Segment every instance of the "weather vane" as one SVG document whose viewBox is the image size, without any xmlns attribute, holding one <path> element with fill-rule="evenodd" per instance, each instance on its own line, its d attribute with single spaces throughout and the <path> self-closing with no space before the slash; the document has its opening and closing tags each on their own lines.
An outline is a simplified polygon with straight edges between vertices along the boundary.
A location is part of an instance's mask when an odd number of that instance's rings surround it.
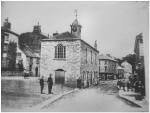
<svg viewBox="0 0 150 113">
<path fill-rule="evenodd" d="M 77 19 L 77 9 L 74 10 L 76 11 L 74 11 L 76 19 Z"/>
</svg>

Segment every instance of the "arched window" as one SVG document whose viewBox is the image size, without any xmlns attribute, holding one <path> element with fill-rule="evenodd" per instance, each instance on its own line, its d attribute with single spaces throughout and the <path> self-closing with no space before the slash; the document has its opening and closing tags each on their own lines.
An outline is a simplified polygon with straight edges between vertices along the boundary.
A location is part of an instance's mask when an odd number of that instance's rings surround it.
<svg viewBox="0 0 150 113">
<path fill-rule="evenodd" d="M 55 46 L 55 58 L 59 58 L 57 59 L 62 58 L 66 58 L 66 47 L 61 44 L 57 44 L 59 45 Z"/>
</svg>

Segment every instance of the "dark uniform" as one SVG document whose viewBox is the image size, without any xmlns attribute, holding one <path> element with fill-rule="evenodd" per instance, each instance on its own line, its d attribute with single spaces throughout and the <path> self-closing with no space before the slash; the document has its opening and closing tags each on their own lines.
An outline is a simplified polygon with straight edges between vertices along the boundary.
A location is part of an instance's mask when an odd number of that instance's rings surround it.
<svg viewBox="0 0 150 113">
<path fill-rule="evenodd" d="M 44 85 L 44 79 L 42 77 L 40 80 L 41 93 L 42 94 L 43 93 Z"/>
<path fill-rule="evenodd" d="M 53 84 L 53 79 L 52 81 L 51 75 L 48 79 L 47 84 L 48 82 L 48 93 L 51 94 L 53 92 L 51 92 Z"/>
</svg>

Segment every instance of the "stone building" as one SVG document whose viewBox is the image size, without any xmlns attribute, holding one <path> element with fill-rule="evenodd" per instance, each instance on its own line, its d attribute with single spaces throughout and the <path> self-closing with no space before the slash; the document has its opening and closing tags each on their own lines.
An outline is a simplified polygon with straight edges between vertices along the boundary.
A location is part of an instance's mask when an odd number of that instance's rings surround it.
<svg viewBox="0 0 150 113">
<path fill-rule="evenodd" d="M 59 83 L 75 87 L 77 86 L 77 79 L 79 79 L 82 81 L 82 85 L 85 87 L 97 83 L 98 72 L 97 61 L 97 56 L 99 52 L 96 48 L 93 47 L 83 40 L 81 38 L 81 30 L 82 26 L 79 23 L 77 19 L 75 19 L 73 23 L 71 25 L 71 32 L 58 33 L 54 33 L 52 39 L 43 39 L 41 45 L 41 52 L 40 71 L 40 75 L 43 76 L 48 77 L 51 72 L 52 76 L 55 83 Z"/>
<path fill-rule="evenodd" d="M 8 20 L 8 18 L 4 20 L 6 21 L 4 22 L 2 27 L 1 28 L 1 67 L 3 69 L 1 70 L 6 69 L 10 67 L 8 66 L 10 61 L 12 57 L 13 56 L 10 56 L 8 52 L 9 50 L 8 51 L 9 47 L 9 44 L 12 42 L 16 44 L 16 49 L 18 46 L 18 40 L 19 34 L 18 34 L 11 30 L 11 24 Z M 14 59 L 16 59 L 15 57 Z"/>
<path fill-rule="evenodd" d="M 117 66 L 117 62 L 113 57 L 112 58 L 109 54 L 105 55 L 102 54 L 98 56 L 98 60 L 99 72 L 99 78 L 103 80 L 117 79 L 116 78 L 117 71 L 116 70 Z"/>
<path fill-rule="evenodd" d="M 27 71 L 28 70 L 32 76 L 38 76 L 39 74 L 39 67 L 40 53 L 36 51 L 34 51 L 33 47 L 32 49 L 27 45 L 29 44 L 22 44 L 22 40 L 19 43 L 19 39 L 20 35 L 16 33 L 11 30 L 11 24 L 8 20 L 8 17 L 3 24 L 3 26 L 1 28 L 1 60 L 2 71 L 8 71 L 13 70 L 9 67 L 9 63 L 12 58 L 14 59 L 14 64 L 13 68 L 16 69 L 12 71 L 20 71 L 20 66 L 22 63 L 22 71 L 25 70 Z M 14 57 L 9 55 L 8 47 L 11 42 L 14 42 L 16 45 L 16 50 L 14 54 L 16 54 L 16 55 L 15 59 Z M 37 26 L 34 27 L 34 32 L 36 32 L 36 28 Z M 37 46 L 38 44 L 35 46 L 39 49 L 40 47 L 40 43 L 38 47 Z M 29 42 L 25 40 L 25 43 Z M 20 47 L 20 43 L 22 45 Z M 21 38 L 22 38 L 22 36 L 21 34 Z M 27 38 L 25 37 L 23 37 L 23 38 Z M 21 72 L 20 75 L 22 75 Z M 27 37 L 29 38 L 31 37 Z M 28 39 L 30 40 L 32 39 Z"/>
</svg>

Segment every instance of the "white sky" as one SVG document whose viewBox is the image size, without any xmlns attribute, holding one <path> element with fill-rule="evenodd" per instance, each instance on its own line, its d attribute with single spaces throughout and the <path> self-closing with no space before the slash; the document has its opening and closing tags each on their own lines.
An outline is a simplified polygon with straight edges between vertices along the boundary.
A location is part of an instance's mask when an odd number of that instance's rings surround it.
<svg viewBox="0 0 150 113">
<path fill-rule="evenodd" d="M 30 32 L 33 30 L 33 26 L 39 21 L 42 28 L 42 33 L 53 35 L 51 34 L 57 31 L 60 33 L 66 31 L 70 31 L 70 24 L 75 20 L 74 10 L 77 9 L 78 11 L 78 19 L 82 27 L 82 31 L 81 38 L 93 46 L 95 40 L 97 40 L 99 52 L 104 54 L 108 53 L 113 56 L 121 58 L 121 57 L 125 56 L 130 53 L 133 53 L 134 48 L 135 36 L 140 33 L 143 32 L 145 42 L 148 41 L 149 29 L 148 30 L 149 24 L 148 20 L 149 14 L 149 2 L 104 2 L 100 1 L 94 2 L 87 1 L 89 2 L 74 1 L 76 2 L 63 2 L 65 1 L 59 2 L 50 1 L 42 2 L 23 2 L 19 1 L 15 2 L 14 1 L 10 2 L 4 2 L 1 7 L 2 11 L 2 19 L 1 21 L 2 23 L 7 16 L 12 24 L 12 30 L 19 34 L 26 32 Z"/>
</svg>

